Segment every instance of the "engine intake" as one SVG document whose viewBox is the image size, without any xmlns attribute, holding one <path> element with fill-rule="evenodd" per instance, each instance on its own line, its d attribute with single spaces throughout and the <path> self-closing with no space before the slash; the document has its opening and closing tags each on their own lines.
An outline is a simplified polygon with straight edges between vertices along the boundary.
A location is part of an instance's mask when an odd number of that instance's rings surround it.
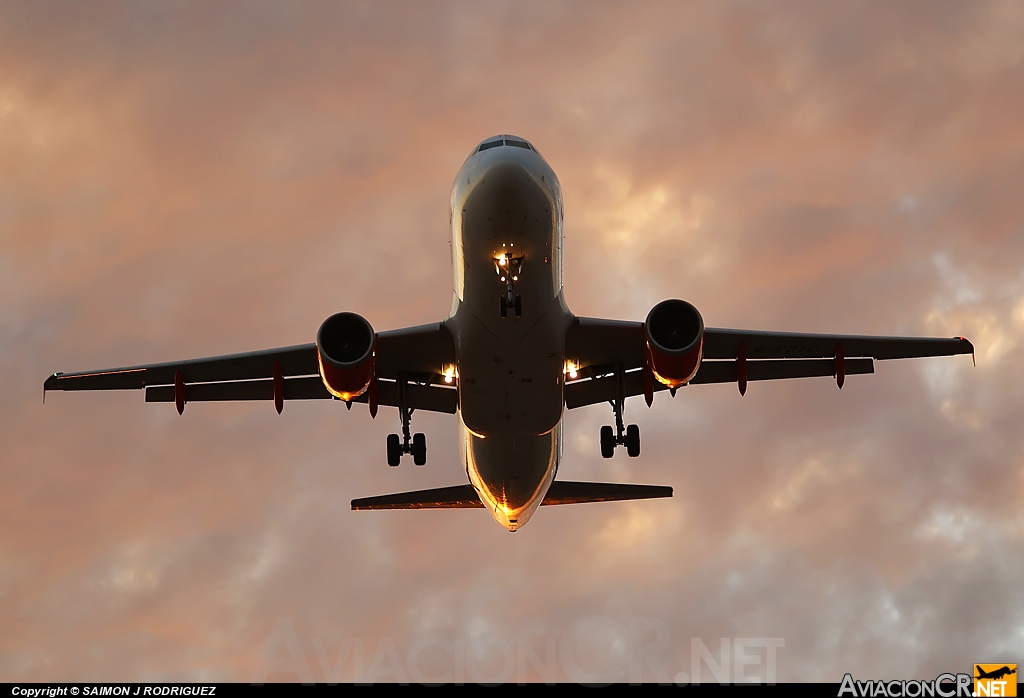
<svg viewBox="0 0 1024 698">
<path fill-rule="evenodd" d="M 329 317 L 319 328 L 316 341 L 320 374 L 329 392 L 342 400 L 349 401 L 365 392 L 369 387 L 375 371 L 374 349 L 376 336 L 371 326 L 361 315 L 343 311 Z"/>
<path fill-rule="evenodd" d="M 676 388 L 689 382 L 698 370 L 702 357 L 704 325 L 702 317 L 695 307 L 689 303 L 678 299 L 661 301 L 653 307 L 646 319 L 645 328 L 649 364 L 654 376 L 658 381 L 671 388 Z"/>
</svg>

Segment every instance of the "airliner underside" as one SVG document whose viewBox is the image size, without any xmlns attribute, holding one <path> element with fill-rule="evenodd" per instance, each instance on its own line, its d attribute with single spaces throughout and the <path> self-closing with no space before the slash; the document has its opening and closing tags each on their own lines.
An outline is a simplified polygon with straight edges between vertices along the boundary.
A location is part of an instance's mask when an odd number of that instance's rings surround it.
<svg viewBox="0 0 1024 698">
<path fill-rule="evenodd" d="M 846 376 L 873 373 L 873 360 L 970 354 L 975 349 L 965 338 L 915 338 L 787 333 L 709 328 L 693 305 L 673 298 L 655 305 L 643 323 L 577 317 L 568 310 L 562 290 L 562 199 L 558 180 L 546 161 L 527 141 L 508 135 L 483 140 L 471 153 L 455 179 L 450 204 L 455 294 L 451 314 L 441 322 L 379 333 L 356 313 L 342 312 L 325 319 L 313 343 L 249 353 L 79 373 L 56 373 L 46 380 L 43 391 L 144 389 L 146 402 L 174 402 L 180 415 L 189 401 L 273 400 L 279 413 L 287 400 L 332 399 L 367 405 L 374 417 L 380 405 L 398 408 L 403 433 L 388 436 L 387 462 L 396 467 L 407 454 L 417 466 L 426 463 L 425 435 L 411 432 L 411 416 L 417 409 L 458 415 L 462 458 L 468 484 L 352 500 L 352 509 L 487 508 L 498 523 L 514 532 L 542 505 L 670 497 L 671 487 L 554 480 L 561 456 L 562 411 L 599 403 L 612 405 L 615 425 L 601 427 L 601 455 L 610 458 L 621 444 L 632 458 L 640 454 L 639 427 L 622 423 L 625 398 L 643 395 L 648 406 L 657 392 L 701 383 L 736 383 L 742 395 L 750 381 L 832 376 L 842 389 Z"/>
</svg>

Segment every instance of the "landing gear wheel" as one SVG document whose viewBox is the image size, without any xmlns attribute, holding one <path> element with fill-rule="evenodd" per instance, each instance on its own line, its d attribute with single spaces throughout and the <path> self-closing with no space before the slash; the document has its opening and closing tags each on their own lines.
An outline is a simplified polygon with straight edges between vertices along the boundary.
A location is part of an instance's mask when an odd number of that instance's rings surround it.
<svg viewBox="0 0 1024 698">
<path fill-rule="evenodd" d="M 521 303 L 521 297 L 517 294 L 514 299 L 514 309 L 516 317 L 521 317 L 522 312 Z"/>
<path fill-rule="evenodd" d="M 610 458 L 614 455 L 615 443 L 615 437 L 611 426 L 602 426 L 600 432 L 600 441 L 601 453 L 603 458 Z"/>
<path fill-rule="evenodd" d="M 637 458 L 640 454 L 640 434 L 638 426 L 634 424 L 627 426 L 625 438 L 625 443 L 627 451 L 629 457 Z"/>
<path fill-rule="evenodd" d="M 508 305 L 507 298 L 504 296 L 500 296 L 500 315 L 503 319 L 507 317 Z"/>
<path fill-rule="evenodd" d="M 387 461 L 389 466 L 396 467 L 400 464 L 402 453 L 402 449 L 400 440 L 398 434 L 389 434 L 387 438 Z"/>
<path fill-rule="evenodd" d="M 417 466 L 423 466 L 426 462 L 426 444 L 425 435 L 421 433 L 414 434 L 411 450 L 413 456 L 414 464 Z"/>
</svg>

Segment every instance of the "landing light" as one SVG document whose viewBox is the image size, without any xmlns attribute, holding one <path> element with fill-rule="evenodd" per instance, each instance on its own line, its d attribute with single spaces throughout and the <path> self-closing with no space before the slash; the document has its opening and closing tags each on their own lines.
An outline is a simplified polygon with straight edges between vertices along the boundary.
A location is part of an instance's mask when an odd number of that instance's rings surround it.
<svg viewBox="0 0 1024 698">
<path fill-rule="evenodd" d="M 445 383 L 449 384 L 453 383 L 453 381 L 456 371 L 455 367 L 451 365 L 445 367 L 443 371 L 444 379 Z"/>
<path fill-rule="evenodd" d="M 564 372 L 571 379 L 576 379 L 578 376 L 579 365 L 574 361 L 568 359 L 565 363 Z"/>
</svg>

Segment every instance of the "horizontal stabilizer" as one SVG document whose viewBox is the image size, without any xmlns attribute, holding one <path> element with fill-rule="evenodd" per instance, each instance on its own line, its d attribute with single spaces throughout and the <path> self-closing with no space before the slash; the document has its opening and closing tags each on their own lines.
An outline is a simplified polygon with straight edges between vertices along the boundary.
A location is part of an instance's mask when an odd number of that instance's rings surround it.
<svg viewBox="0 0 1024 698">
<path fill-rule="evenodd" d="M 465 508 L 483 508 L 483 505 L 471 484 L 415 491 L 370 497 L 352 500 L 351 505 L 352 510 L 430 509 Z"/>
<path fill-rule="evenodd" d="M 385 495 L 351 500 L 352 510 L 438 509 L 457 508 L 483 508 L 483 504 L 471 484 Z M 586 482 L 554 481 L 541 505 L 552 505 L 672 497 L 672 487 L 662 486 Z"/>
<path fill-rule="evenodd" d="M 554 481 L 541 505 L 549 505 L 628 500 L 672 497 L 673 492 L 672 487 L 665 486 L 587 482 Z"/>
</svg>

